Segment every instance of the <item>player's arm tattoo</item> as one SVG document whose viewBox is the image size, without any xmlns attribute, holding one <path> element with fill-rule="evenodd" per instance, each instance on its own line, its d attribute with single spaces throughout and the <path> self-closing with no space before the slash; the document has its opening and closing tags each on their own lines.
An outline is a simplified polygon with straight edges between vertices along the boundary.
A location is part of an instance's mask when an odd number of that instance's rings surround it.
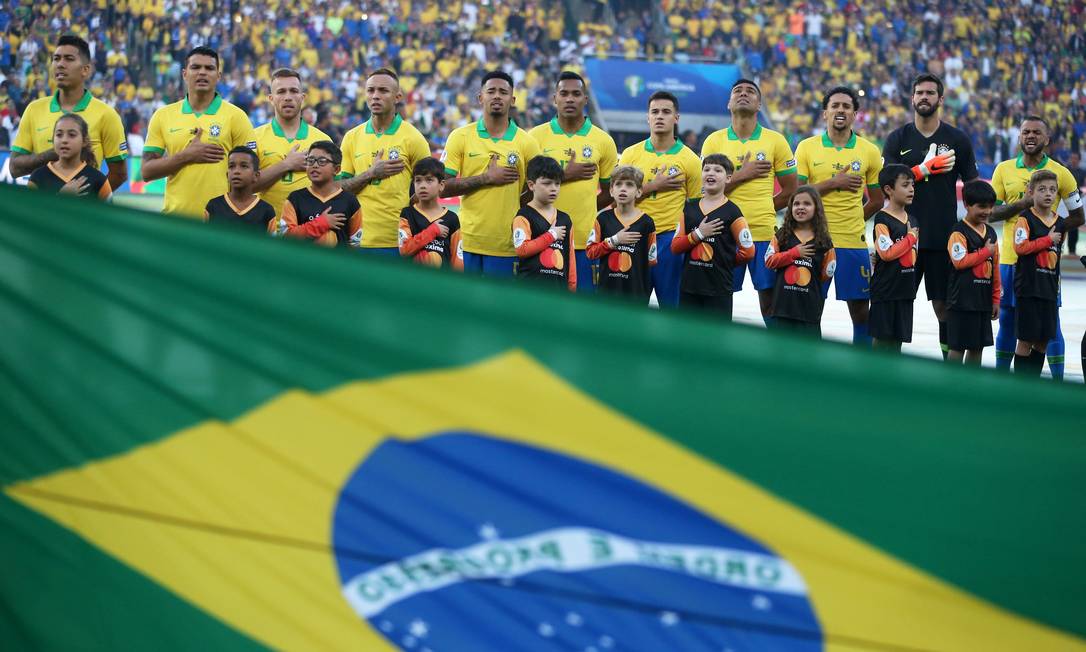
<svg viewBox="0 0 1086 652">
<path fill-rule="evenodd" d="M 35 154 L 21 153 L 12 153 L 9 165 L 9 170 L 12 177 L 16 179 L 28 174 L 50 162 L 54 162 L 60 159 L 54 149 L 49 151 Z"/>
</svg>

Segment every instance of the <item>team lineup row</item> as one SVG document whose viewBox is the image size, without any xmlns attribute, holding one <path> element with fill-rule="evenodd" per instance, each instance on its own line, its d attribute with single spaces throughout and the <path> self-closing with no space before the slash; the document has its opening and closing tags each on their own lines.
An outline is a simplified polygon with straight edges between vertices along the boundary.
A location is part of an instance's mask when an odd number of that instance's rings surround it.
<svg viewBox="0 0 1086 652">
<path fill-rule="evenodd" d="M 714 212 L 702 159 L 676 138 L 680 101 L 667 93 L 656 93 L 647 105 L 650 137 L 618 154 L 613 140 L 586 117 L 587 91 L 583 78 L 564 72 L 555 84 L 556 118 L 527 132 L 512 122 L 513 80 L 497 70 L 485 76 L 477 96 L 484 117 L 450 133 L 442 157 L 444 179 L 434 179 L 442 196 L 462 196 L 453 251 L 462 251 L 463 268 L 485 274 L 510 275 L 520 268 L 518 254 L 541 247 L 540 238 L 555 238 L 537 255 L 562 266 L 564 280 L 580 290 L 594 289 L 599 246 L 622 247 L 632 224 L 618 203 L 615 173 L 618 165 L 634 167 L 644 177 L 633 210 L 653 223 L 657 261 L 645 275 L 661 306 L 679 305 L 687 266 L 709 262 L 718 235 L 689 224 L 688 212 Z M 300 119 L 305 91 L 297 74 L 287 69 L 272 73 L 269 99 L 275 110 L 273 121 L 254 130 L 245 114 L 215 94 L 220 59 L 212 49 L 194 48 L 184 60 L 185 98 L 154 113 L 143 152 L 143 179 L 167 178 L 165 210 L 201 217 L 217 197 L 237 214 L 258 196 L 271 207 L 275 232 L 338 234 L 326 239 L 399 255 L 401 240 L 432 254 L 424 233 L 444 235 L 453 215 L 411 201 L 415 166 L 432 155 L 422 135 L 396 113 L 400 94 L 395 73 L 383 69 L 370 74 L 364 87 L 372 118 L 348 132 L 339 147 L 309 150 L 326 136 Z M 878 176 L 884 165 L 905 164 L 916 184 L 909 214 L 916 220 L 914 284 L 923 283 L 940 324 L 940 342 L 947 344 L 948 290 L 954 268 L 947 246 L 957 222 L 956 183 L 977 178 L 971 145 L 961 132 L 940 120 L 943 85 L 934 75 L 920 75 L 913 84 L 914 120 L 890 134 L 882 151 L 851 130 L 861 99 L 849 87 L 832 88 L 823 99 L 826 133 L 801 142 L 794 155 L 781 135 L 757 124 L 762 95 L 754 80 L 735 83 L 728 104 L 732 125 L 713 134 L 702 147 L 702 157 L 723 153 L 734 174 L 718 164 L 715 174 L 722 179 L 720 199 L 743 217 L 754 253 L 733 252 L 727 294 L 741 289 L 748 271 L 767 323 L 775 318 L 774 289 L 779 276 L 770 263 L 778 209 L 791 208 L 800 182 L 813 187 L 815 210 L 826 219 L 836 298 L 847 301 L 857 343 L 870 342 L 869 325 L 880 317 L 872 291 L 872 264 L 865 238 L 865 222 L 881 210 L 888 199 Z M 25 113 L 12 160 L 13 175 L 44 168 L 55 173 L 56 185 L 76 194 L 87 193 L 86 172 L 60 160 L 57 115 L 71 112 L 86 117 L 88 141 L 95 156 L 113 162 L 124 155 L 123 131 L 118 141 L 110 125 L 116 113 L 83 90 L 91 66 L 76 37 L 62 37 L 52 58 L 57 94 L 31 104 Z M 1057 176 L 1057 192 L 1070 217 L 1046 228 L 1076 230 L 1084 216 L 1072 174 L 1046 155 L 1048 124 L 1031 116 L 1022 123 L 1019 156 L 998 166 L 992 180 L 996 204 L 991 221 L 1007 220 L 998 268 L 1004 288 L 1014 287 L 1016 218 L 1035 207 L 1027 186 L 1032 172 L 1051 169 Z M 1004 291 L 997 348 L 999 366 L 1008 366 L 1014 354 L 1014 293 Z M 550 185 L 549 172 L 530 179 L 529 164 L 539 154 L 555 160 L 562 171 L 553 206 L 539 201 L 540 187 Z M 250 189 L 236 190 L 229 150 L 244 146 L 258 154 Z M 1056 341 L 1047 348 L 1053 376 L 1062 371 L 1062 341 L 1056 318 Z M 558 214 L 569 215 L 568 251 L 558 244 Z M 607 269 L 629 265 L 623 257 L 609 257 L 599 274 L 603 286 Z M 616 242 L 603 224 L 614 215 L 624 234 Z M 333 209 L 348 199 L 354 199 L 360 210 Z"/>
</svg>

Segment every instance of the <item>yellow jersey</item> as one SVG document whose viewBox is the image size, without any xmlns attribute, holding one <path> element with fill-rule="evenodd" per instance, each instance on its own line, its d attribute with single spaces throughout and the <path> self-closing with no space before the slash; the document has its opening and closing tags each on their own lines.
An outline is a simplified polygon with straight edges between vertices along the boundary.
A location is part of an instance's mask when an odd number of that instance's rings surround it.
<svg viewBox="0 0 1086 652">
<path fill-rule="evenodd" d="M 274 117 L 270 122 L 255 129 L 257 148 L 257 153 L 260 159 L 260 167 L 264 169 L 280 162 L 285 159 L 296 144 L 304 154 L 314 142 L 330 140 L 327 134 L 302 120 L 294 139 L 288 139 Z M 309 187 L 311 183 L 305 171 L 289 171 L 272 186 L 259 195 L 274 208 L 276 219 L 281 215 L 287 196 L 293 191 Z"/>
<path fill-rule="evenodd" d="M 527 161 L 540 154 L 539 146 L 533 138 L 511 120 L 507 130 L 500 138 L 491 138 L 481 118 L 477 123 L 459 127 L 449 135 L 442 157 L 447 173 L 453 176 L 471 177 L 485 173 L 492 158 L 496 159 L 498 164 L 517 168 L 521 178 L 516 182 L 500 186 L 487 186 L 471 192 L 462 198 L 459 215 L 461 227 L 463 251 L 471 253 L 494 256 L 513 257 L 515 253 L 510 236 L 512 221 L 521 207 L 520 199 L 524 185 Z"/>
<path fill-rule="evenodd" d="M 1063 201 L 1080 191 L 1072 173 L 1064 166 L 1045 155 L 1036 167 L 1026 167 L 1022 154 L 1015 159 L 1003 161 L 996 166 L 991 182 L 997 198 L 997 205 L 1015 202 L 1025 197 L 1029 179 L 1034 172 L 1045 169 L 1055 172 L 1058 178 L 1058 195 Z M 1013 265 L 1018 261 L 1018 256 L 1014 249 L 1014 233 L 1017 216 L 1011 216 L 1004 222 L 1000 252 L 1000 265 Z"/>
<path fill-rule="evenodd" d="M 127 155 L 127 145 L 125 131 L 119 114 L 109 105 L 93 97 L 88 89 L 71 112 L 78 114 L 87 122 L 93 152 L 99 164 L 104 161 L 115 162 L 124 160 Z M 11 148 L 12 152 L 24 154 L 38 154 L 53 150 L 53 137 L 56 121 L 65 113 L 59 105 L 59 92 L 52 96 L 40 98 L 28 104 L 22 115 L 18 132 Z"/>
<path fill-rule="evenodd" d="M 247 115 L 241 109 L 225 101 L 217 94 L 204 113 L 195 113 L 187 98 L 161 108 L 152 114 L 143 151 L 173 155 L 185 149 L 195 136 L 195 128 L 202 128 L 202 141 L 220 145 L 226 153 L 238 146 L 245 146 L 256 151 L 256 135 Z M 201 219 L 208 200 L 228 192 L 227 170 L 228 157 L 224 157 L 220 162 L 187 165 L 167 179 L 163 211 Z"/>
<path fill-rule="evenodd" d="M 796 173 L 796 163 L 791 149 L 783 135 L 775 131 L 763 128 L 759 123 L 748 139 L 743 140 L 729 127 L 715 132 L 706 138 L 702 148 L 702 157 L 717 153 L 726 155 L 739 170 L 747 160 L 764 160 L 772 162 L 772 174 L 743 183 L 728 193 L 728 198 L 739 207 L 747 221 L 755 241 L 770 241 L 777 225 L 773 199 L 774 191 L 774 178 Z"/>
<path fill-rule="evenodd" d="M 667 152 L 659 153 L 654 150 L 650 140 L 646 140 L 629 147 L 622 153 L 619 164 L 633 166 L 641 170 L 647 183 L 663 171 L 672 176 L 682 174 L 685 180 L 684 187 L 679 189 L 643 195 L 637 206 L 654 220 L 657 233 L 661 234 L 674 231 L 682 217 L 686 202 L 700 197 L 702 183 L 701 176 L 702 166 L 701 159 L 678 138 L 674 144 Z"/>
<path fill-rule="evenodd" d="M 339 179 L 349 178 L 368 170 L 379 154 L 388 159 L 404 158 L 406 166 L 398 175 L 369 182 L 357 195 L 365 220 L 362 243 L 364 248 L 398 248 L 398 230 L 401 210 L 409 204 L 413 179 L 412 171 L 416 163 L 432 155 L 427 140 L 415 127 L 396 115 L 389 127 L 380 134 L 373 129 L 371 119 L 345 133 L 341 146 L 343 158 Z"/>
<path fill-rule="evenodd" d="M 821 184 L 842 171 L 861 177 L 868 188 L 878 188 L 878 176 L 883 166 L 881 152 L 873 143 L 852 133 L 844 147 L 836 147 L 827 134 L 807 138 L 800 143 L 795 153 L 799 183 Z M 822 196 L 830 235 L 835 247 L 851 249 L 867 249 L 865 240 L 864 193 L 862 188 L 856 191 L 834 190 Z"/>
<path fill-rule="evenodd" d="M 555 158 L 565 169 L 572 157 L 579 163 L 596 163 L 595 178 L 578 181 L 563 182 L 555 207 L 571 216 L 574 227 L 575 240 L 574 245 L 577 250 L 585 250 L 588 234 L 593 227 L 597 213 L 597 196 L 600 182 L 608 182 L 617 162 L 617 146 L 608 133 L 597 127 L 586 117 L 583 125 L 576 133 L 565 133 L 559 125 L 557 118 L 537 126 L 528 132 L 540 146 L 542 155 Z"/>
</svg>

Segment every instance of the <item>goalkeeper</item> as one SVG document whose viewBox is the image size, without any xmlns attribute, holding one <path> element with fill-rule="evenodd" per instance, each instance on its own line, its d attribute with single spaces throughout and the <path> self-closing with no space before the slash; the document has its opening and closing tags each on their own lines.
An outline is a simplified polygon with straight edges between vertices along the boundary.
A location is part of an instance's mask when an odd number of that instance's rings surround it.
<svg viewBox="0 0 1086 652">
<path fill-rule="evenodd" d="M 887 137 L 883 151 L 884 164 L 903 164 L 911 169 L 916 180 L 914 199 L 909 212 L 917 218 L 920 233 L 919 248 L 916 264 L 916 283 L 924 282 L 925 293 L 932 306 L 939 324 L 939 338 L 944 358 L 946 354 L 946 306 L 948 279 L 951 267 L 946 245 L 951 230 L 957 222 L 957 180 L 964 182 L 979 178 L 971 141 L 962 131 L 940 120 L 944 89 L 942 81 L 934 75 L 925 72 L 914 79 L 912 86 L 913 121 L 895 130 Z"/>
</svg>

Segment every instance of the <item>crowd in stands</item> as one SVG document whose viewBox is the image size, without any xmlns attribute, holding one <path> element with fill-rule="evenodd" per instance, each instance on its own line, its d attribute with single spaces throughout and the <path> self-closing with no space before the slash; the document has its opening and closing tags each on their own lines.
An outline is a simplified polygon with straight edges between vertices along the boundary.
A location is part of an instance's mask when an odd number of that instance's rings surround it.
<svg viewBox="0 0 1086 652">
<path fill-rule="evenodd" d="M 1081 33 L 1085 0 L 916 0 L 800 2 L 785 0 L 613 0 L 579 5 L 579 21 L 564 2 L 521 0 L 210 0 L 72 0 L 56 3 L 0 0 L 0 148 L 8 145 L 23 105 L 49 92 L 48 59 L 56 34 L 72 31 L 91 41 L 97 71 L 92 92 L 116 106 L 130 132 L 139 135 L 153 111 L 181 95 L 180 60 L 187 49 L 204 43 L 222 52 L 225 72 L 220 91 L 259 124 L 271 117 L 263 89 L 271 70 L 283 65 L 299 69 L 310 86 L 308 119 L 335 137 L 366 118 L 362 72 L 385 65 L 401 72 L 406 114 L 438 148 L 450 130 L 479 115 L 473 92 L 483 71 L 499 62 L 517 81 L 518 122 L 530 126 L 549 118 L 551 83 L 562 68 L 579 69 L 584 55 L 738 62 L 762 83 L 767 117 L 795 143 L 821 128 L 819 101 L 824 90 L 842 82 L 861 90 L 865 101 L 856 129 L 877 142 L 910 117 L 907 84 L 918 70 L 931 70 L 947 80 L 946 116 L 973 139 L 979 163 L 992 163 L 1014 154 L 1019 119 L 1027 113 L 1041 113 L 1053 123 L 1052 153 L 1065 162 L 1086 144 L 1086 39 Z M 695 150 L 704 134 L 687 134 Z"/>
</svg>

